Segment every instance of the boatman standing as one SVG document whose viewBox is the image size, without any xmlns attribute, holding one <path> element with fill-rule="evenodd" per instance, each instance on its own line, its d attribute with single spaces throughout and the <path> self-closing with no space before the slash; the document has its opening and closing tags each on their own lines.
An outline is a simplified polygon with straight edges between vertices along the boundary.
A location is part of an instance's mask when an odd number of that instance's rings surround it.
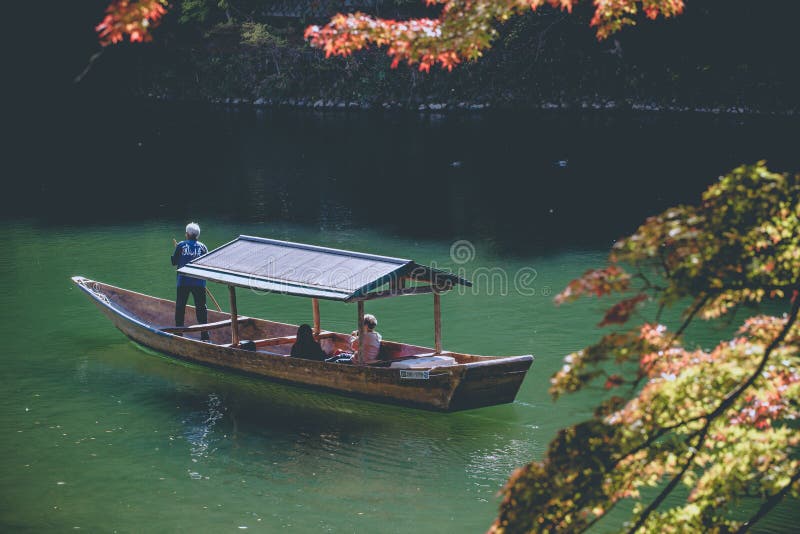
<svg viewBox="0 0 800 534">
<path fill-rule="evenodd" d="M 206 296 L 205 292 L 206 280 L 194 278 L 177 273 L 177 292 L 175 314 L 175 326 L 184 326 L 185 307 L 187 303 L 189 294 L 193 295 L 196 314 L 198 324 L 207 324 L 207 317 Z M 187 225 L 185 230 L 186 240 L 174 243 L 176 247 L 171 258 L 171 263 L 178 268 L 183 267 L 192 260 L 208 253 L 207 247 L 197 240 L 201 230 L 197 223 L 192 222 Z M 207 331 L 203 331 L 200 338 L 205 341 L 209 340 L 209 335 Z"/>
</svg>

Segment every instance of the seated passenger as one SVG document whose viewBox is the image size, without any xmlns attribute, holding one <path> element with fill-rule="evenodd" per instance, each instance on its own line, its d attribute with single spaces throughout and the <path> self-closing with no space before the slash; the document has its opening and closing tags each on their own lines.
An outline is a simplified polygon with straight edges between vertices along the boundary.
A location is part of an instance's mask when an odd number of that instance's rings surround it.
<svg viewBox="0 0 800 534">
<path fill-rule="evenodd" d="M 318 342 L 314 339 L 311 327 L 307 324 L 303 324 L 298 329 L 295 343 L 292 347 L 290 356 L 294 357 L 312 360 L 323 361 L 328 357 Z"/>
<path fill-rule="evenodd" d="M 366 314 L 363 319 L 363 324 L 361 336 L 353 339 L 352 344 L 353 350 L 357 352 L 361 343 L 363 343 L 361 354 L 361 358 L 364 363 L 371 363 L 377 361 L 380 350 L 381 339 L 381 335 L 373 330 L 377 325 L 377 320 L 374 315 Z"/>
</svg>

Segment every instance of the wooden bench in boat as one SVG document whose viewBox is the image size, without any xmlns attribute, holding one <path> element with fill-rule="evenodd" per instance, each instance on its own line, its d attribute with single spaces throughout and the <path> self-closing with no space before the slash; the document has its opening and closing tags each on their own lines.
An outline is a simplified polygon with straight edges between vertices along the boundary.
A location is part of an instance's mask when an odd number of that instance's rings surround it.
<svg viewBox="0 0 800 534">
<path fill-rule="evenodd" d="M 193 325 L 191 326 L 179 326 L 163 327 L 159 330 L 170 333 L 185 333 L 200 332 L 222 328 L 231 326 L 232 322 L 231 318 L 226 320 L 210 323 Z M 238 317 L 238 323 L 240 324 L 248 322 L 252 320 L 252 318 L 246 317 Z"/>
<path fill-rule="evenodd" d="M 284 336 L 250 341 L 258 348 L 286 344 L 295 342 L 297 337 L 296 335 L 291 335 L 289 336 Z M 317 340 L 333 338 L 337 335 L 335 332 L 323 331 L 319 335 L 315 336 Z M 220 346 L 230 347 L 232 344 L 221 344 Z"/>
</svg>

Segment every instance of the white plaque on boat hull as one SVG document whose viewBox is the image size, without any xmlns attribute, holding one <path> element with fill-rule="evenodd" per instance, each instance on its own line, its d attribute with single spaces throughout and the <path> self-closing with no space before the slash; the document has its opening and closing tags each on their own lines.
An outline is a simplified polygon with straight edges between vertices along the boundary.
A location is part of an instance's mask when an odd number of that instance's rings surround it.
<svg viewBox="0 0 800 534">
<path fill-rule="evenodd" d="M 400 379 L 414 379 L 429 380 L 429 370 L 400 370 Z"/>
</svg>

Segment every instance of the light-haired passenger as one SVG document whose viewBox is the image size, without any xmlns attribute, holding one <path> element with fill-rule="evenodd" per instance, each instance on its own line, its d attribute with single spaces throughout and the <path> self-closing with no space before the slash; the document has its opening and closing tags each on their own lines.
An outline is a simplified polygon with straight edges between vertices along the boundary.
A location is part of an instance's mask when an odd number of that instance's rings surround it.
<svg viewBox="0 0 800 534">
<path fill-rule="evenodd" d="M 364 314 L 361 335 L 353 339 L 351 344 L 354 351 L 358 353 L 359 347 L 361 347 L 361 358 L 364 363 L 371 363 L 377 361 L 380 350 L 381 340 L 381 335 L 375 331 L 378 322 L 374 315 L 368 314 Z M 357 336 L 359 332 L 355 331 L 352 335 Z"/>
</svg>

